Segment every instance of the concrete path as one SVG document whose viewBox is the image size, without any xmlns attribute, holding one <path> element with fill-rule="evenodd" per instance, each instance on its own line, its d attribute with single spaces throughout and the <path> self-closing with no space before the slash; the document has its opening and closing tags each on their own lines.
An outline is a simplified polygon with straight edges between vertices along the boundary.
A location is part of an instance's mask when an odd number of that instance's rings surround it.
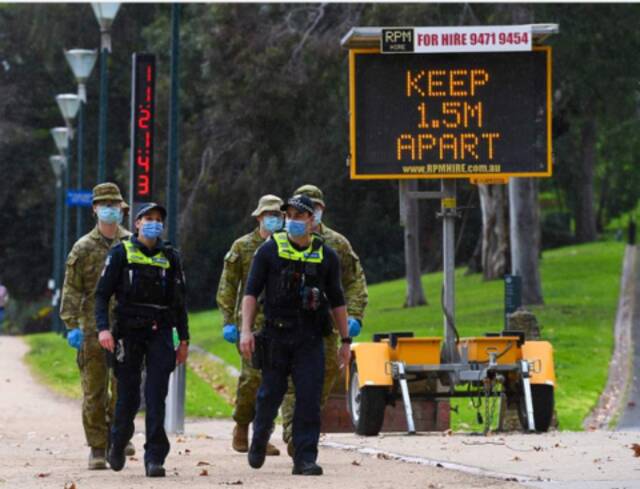
<svg viewBox="0 0 640 489">
<path fill-rule="evenodd" d="M 631 372 L 627 394 L 618 425 L 618 429 L 624 431 L 640 431 L 640 259 L 638 259 L 636 250 L 635 277 L 635 285 L 633 293 L 634 300 L 631 324 L 631 364 L 630 368 Z"/>
<path fill-rule="evenodd" d="M 142 427 L 139 419 L 134 443 L 139 453 L 128 461 L 123 472 L 86 470 L 88 449 L 85 445 L 78 402 L 58 398 L 34 381 L 22 360 L 27 348 L 19 338 L 0 336 L 0 489 L 53 488 L 57 489 L 160 488 L 186 487 L 193 489 L 227 486 L 239 486 L 262 489 L 272 488 L 381 489 L 415 488 L 426 489 L 445 488 L 449 489 L 490 488 L 509 489 L 522 488 L 518 483 L 433 466 L 405 463 L 384 455 L 376 456 L 322 447 L 319 459 L 325 470 L 324 477 L 310 478 L 291 476 L 291 460 L 285 456 L 269 458 L 261 471 L 252 470 L 247 464 L 246 455 L 233 452 L 230 448 L 231 421 L 188 421 L 185 436 L 171 437 L 172 450 L 166 463 L 168 478 L 161 480 L 145 478 L 141 452 L 145 438 L 138 432 Z M 285 449 L 276 433 L 275 440 L 285 454 Z"/>
<path fill-rule="evenodd" d="M 371 438 L 364 438 L 349 434 L 333 434 L 326 437 L 325 444 L 358 453 L 401 460 L 423 466 L 441 466 L 472 474 L 477 474 L 517 481 L 529 487 L 568 489 L 578 488 L 611 489 L 615 488 L 640 489 L 640 458 L 636 457 L 632 445 L 640 442 L 640 435 L 634 432 L 597 432 L 555 432 L 537 435 L 519 434 L 497 435 L 487 437 L 457 434 L 420 434 L 413 436 L 402 434 L 386 434 Z"/>
</svg>

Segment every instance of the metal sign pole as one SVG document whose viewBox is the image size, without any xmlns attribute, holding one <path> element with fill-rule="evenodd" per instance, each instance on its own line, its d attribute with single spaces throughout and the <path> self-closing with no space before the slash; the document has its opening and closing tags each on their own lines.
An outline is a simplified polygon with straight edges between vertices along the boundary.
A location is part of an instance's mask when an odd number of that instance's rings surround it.
<svg viewBox="0 0 640 489">
<path fill-rule="evenodd" d="M 455 221 L 457 213 L 456 204 L 456 182 L 452 179 L 442 179 L 441 187 L 442 191 L 441 207 L 443 222 L 443 266 L 444 284 L 443 296 L 444 330 L 444 346 L 443 350 L 444 360 L 449 363 L 454 362 L 458 356 L 455 333 Z"/>
<path fill-rule="evenodd" d="M 171 89 L 169 131 L 169 150 L 167 188 L 167 197 L 169 229 L 169 239 L 174 246 L 178 246 L 178 195 L 179 167 L 178 150 L 179 146 L 178 135 L 178 120 L 179 100 L 178 96 L 179 80 L 179 31 L 180 5 L 176 3 L 172 4 L 171 66 Z M 184 364 L 177 366 L 171 375 L 167 400 L 167 405 L 165 421 L 165 430 L 170 433 L 183 433 L 184 429 L 186 384 L 186 368 Z"/>
</svg>

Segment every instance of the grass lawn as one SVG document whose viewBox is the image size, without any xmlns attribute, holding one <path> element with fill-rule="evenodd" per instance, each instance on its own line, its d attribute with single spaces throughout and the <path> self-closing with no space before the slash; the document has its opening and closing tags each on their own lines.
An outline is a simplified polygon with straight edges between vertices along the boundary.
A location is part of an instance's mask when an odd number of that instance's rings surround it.
<svg viewBox="0 0 640 489">
<path fill-rule="evenodd" d="M 556 391 L 556 406 L 561 430 L 582 430 L 581 422 L 595 404 L 606 381 L 609 361 L 613 346 L 613 326 L 617 302 L 624 244 L 616 242 L 599 242 L 585 245 L 573 246 L 545 252 L 540 265 L 545 305 L 532 308 L 542 327 L 542 336 L 553 343 L 558 384 Z M 408 309 L 403 308 L 405 280 L 396 280 L 371 286 L 363 333 L 359 339 L 367 341 L 373 332 L 412 331 L 417 335 L 441 337 L 443 328 L 441 309 L 439 303 L 442 273 L 423 275 L 423 285 L 430 305 Z M 456 323 L 461 336 L 479 335 L 503 329 L 503 281 L 484 282 L 479 275 L 466 276 L 461 268 L 456 274 Z M 32 349 L 26 359 L 38 377 L 62 394 L 79 397 L 80 391 L 74 351 L 57 335 L 41 334 L 26 337 Z M 235 391 L 235 380 L 224 373 L 214 371 L 223 368 L 213 363 L 195 365 L 188 371 L 187 416 L 229 416 L 231 411 L 228 401 Z M 222 340 L 221 314 L 216 310 L 190 314 L 191 341 L 239 368 L 241 359 L 234 346 Z M 464 399 L 455 403 L 460 405 L 459 414 L 452 413 L 453 428 L 481 430 Z"/>
<path fill-rule="evenodd" d="M 45 384 L 61 395 L 77 399 L 81 399 L 81 390 L 79 372 L 76 362 L 76 355 L 75 350 L 68 346 L 65 340 L 57 334 L 51 333 L 43 333 L 39 334 L 29 335 L 24 337 L 31 350 L 26 356 L 26 361 L 34 375 Z M 232 409 L 227 399 L 221 396 L 214 387 L 203 380 L 188 367 L 187 372 L 187 385 L 185 411 L 187 416 L 196 417 L 230 417 Z"/>
<path fill-rule="evenodd" d="M 540 264 L 545 305 L 532 308 L 542 327 L 542 338 L 552 342 L 555 352 L 555 364 L 557 377 L 556 404 L 561 430 L 582 430 L 581 422 L 595 404 L 606 381 L 609 361 L 613 346 L 613 326 L 617 303 L 624 244 L 607 241 L 546 251 Z M 443 331 L 440 298 L 442 273 L 423 275 L 423 285 L 430 305 L 408 309 L 403 308 L 406 281 L 397 280 L 369 286 L 369 305 L 366 313 L 364 331 L 360 339 L 369 341 L 371 332 L 412 331 L 417 335 L 441 336 Z M 482 335 L 487 332 L 500 331 L 503 327 L 503 281 L 484 282 L 480 275 L 464 276 L 464 268 L 456 272 L 456 323 L 461 336 Z M 221 317 L 217 310 L 190 314 L 192 341 L 237 367 L 241 361 L 234 347 L 222 339 Z M 464 407 L 467 401 L 460 401 L 460 414 L 452 413 L 453 427 L 479 429 L 473 413 Z"/>
</svg>

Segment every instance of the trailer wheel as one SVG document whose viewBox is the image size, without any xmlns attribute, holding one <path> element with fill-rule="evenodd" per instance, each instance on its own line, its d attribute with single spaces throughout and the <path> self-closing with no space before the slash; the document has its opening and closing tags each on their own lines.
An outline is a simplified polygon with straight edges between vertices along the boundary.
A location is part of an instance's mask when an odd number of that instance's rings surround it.
<svg viewBox="0 0 640 489">
<path fill-rule="evenodd" d="M 359 379 L 356 362 L 352 360 L 350 370 L 350 377 L 348 397 L 348 409 L 356 434 L 364 436 L 375 436 L 379 434 L 383 424 L 388 390 L 386 387 L 374 386 L 367 386 L 359 387 Z"/>
<path fill-rule="evenodd" d="M 537 432 L 547 432 L 551 425 L 554 409 L 554 390 L 553 386 L 542 384 L 532 384 L 531 388 L 533 411 L 535 426 Z M 525 431 L 528 431 L 528 426 L 526 408 L 524 393 L 521 393 L 519 400 L 518 413 L 521 425 Z"/>
</svg>

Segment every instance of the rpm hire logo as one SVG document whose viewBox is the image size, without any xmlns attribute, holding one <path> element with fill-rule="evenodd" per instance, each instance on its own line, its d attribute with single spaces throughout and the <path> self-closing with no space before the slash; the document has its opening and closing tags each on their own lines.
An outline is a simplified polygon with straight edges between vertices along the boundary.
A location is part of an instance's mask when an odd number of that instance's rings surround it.
<svg viewBox="0 0 640 489">
<path fill-rule="evenodd" d="M 412 28 L 390 28 L 386 29 L 382 28 L 381 49 L 381 53 L 410 53 L 414 51 L 414 32 Z"/>
</svg>

